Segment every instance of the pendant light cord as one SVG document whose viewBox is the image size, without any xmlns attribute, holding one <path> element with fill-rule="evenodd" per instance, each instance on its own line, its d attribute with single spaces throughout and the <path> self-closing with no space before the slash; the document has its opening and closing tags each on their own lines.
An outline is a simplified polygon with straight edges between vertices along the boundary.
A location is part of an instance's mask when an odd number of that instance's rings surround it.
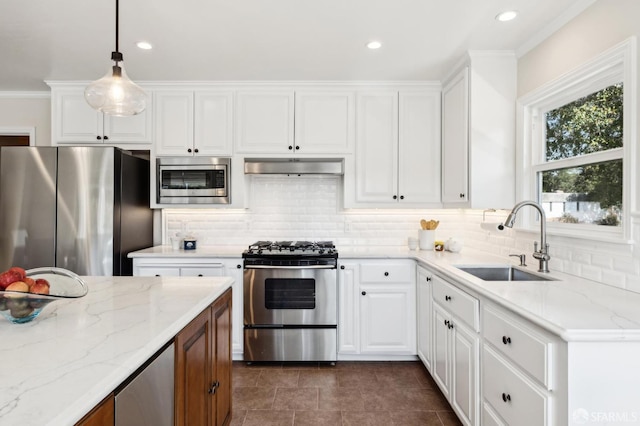
<svg viewBox="0 0 640 426">
<path fill-rule="evenodd" d="M 119 52 L 119 0 L 116 0 L 116 20 L 115 31 L 116 45 L 115 43 L 116 48 L 116 52 Z"/>
</svg>

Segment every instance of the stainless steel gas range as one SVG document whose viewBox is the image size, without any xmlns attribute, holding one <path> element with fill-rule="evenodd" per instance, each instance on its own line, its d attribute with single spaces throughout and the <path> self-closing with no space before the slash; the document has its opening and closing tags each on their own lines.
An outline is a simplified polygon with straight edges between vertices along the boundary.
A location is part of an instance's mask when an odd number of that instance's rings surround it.
<svg viewBox="0 0 640 426">
<path fill-rule="evenodd" d="M 244 263 L 244 361 L 337 361 L 337 263 L 338 253 L 333 243 L 329 241 L 318 242 L 298 241 L 260 241 L 253 244 L 243 253 Z"/>
</svg>

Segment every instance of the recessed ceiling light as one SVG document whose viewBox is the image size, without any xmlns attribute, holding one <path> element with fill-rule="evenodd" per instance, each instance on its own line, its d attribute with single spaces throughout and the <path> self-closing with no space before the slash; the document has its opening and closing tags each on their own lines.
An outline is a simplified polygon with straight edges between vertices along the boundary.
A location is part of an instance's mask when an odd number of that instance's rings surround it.
<svg viewBox="0 0 640 426">
<path fill-rule="evenodd" d="M 149 43 L 145 41 L 141 41 L 136 44 L 138 48 L 145 50 L 149 50 L 152 49 L 152 45 Z"/>
<path fill-rule="evenodd" d="M 382 46 L 381 42 L 377 41 L 372 41 L 366 44 L 367 48 L 371 49 L 372 50 L 378 49 Z"/>
<path fill-rule="evenodd" d="M 517 15 L 517 11 L 511 10 L 509 11 L 505 11 L 498 14 L 495 18 L 497 20 L 503 22 L 509 21 L 515 19 Z"/>
</svg>

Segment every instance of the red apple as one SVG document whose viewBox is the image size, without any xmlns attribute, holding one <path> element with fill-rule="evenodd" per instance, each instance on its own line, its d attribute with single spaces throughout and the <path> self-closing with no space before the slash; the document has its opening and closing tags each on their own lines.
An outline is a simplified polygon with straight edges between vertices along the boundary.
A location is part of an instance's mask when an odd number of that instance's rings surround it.
<svg viewBox="0 0 640 426">
<path fill-rule="evenodd" d="M 7 286 L 5 290 L 8 291 L 25 292 L 29 292 L 29 287 L 25 282 L 21 281 L 16 281 Z"/>
<path fill-rule="evenodd" d="M 30 288 L 34 285 L 36 281 L 33 279 L 29 277 L 25 277 L 21 280 L 26 283 L 29 287 Z"/>
<path fill-rule="evenodd" d="M 21 281 L 22 278 L 19 273 L 20 272 L 9 270 L 0 274 L 0 290 L 5 290 L 7 286 L 17 281 Z"/>
<path fill-rule="evenodd" d="M 26 277 L 26 270 L 20 267 L 15 266 L 8 269 L 10 270 L 7 271 L 12 271 L 17 272 L 20 276 L 20 280 L 24 280 L 25 276 Z"/>
<path fill-rule="evenodd" d="M 29 291 L 32 293 L 37 294 L 48 295 L 50 291 L 50 287 L 47 281 L 43 279 L 39 279 L 30 287 Z"/>
</svg>

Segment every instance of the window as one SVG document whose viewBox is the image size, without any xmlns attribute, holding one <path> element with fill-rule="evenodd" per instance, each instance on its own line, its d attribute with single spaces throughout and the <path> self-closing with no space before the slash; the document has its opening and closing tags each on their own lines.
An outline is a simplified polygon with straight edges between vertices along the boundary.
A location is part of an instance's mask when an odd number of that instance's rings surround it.
<svg viewBox="0 0 640 426">
<path fill-rule="evenodd" d="M 534 165 L 533 170 L 537 173 L 538 187 L 538 200 L 545 210 L 548 221 L 566 223 L 611 226 L 621 226 L 621 217 L 623 209 L 623 149 L 623 120 L 623 83 L 618 83 L 610 86 L 544 113 L 545 130 L 544 135 L 545 154 L 543 162 Z"/>
<path fill-rule="evenodd" d="M 635 117 L 635 94 L 631 91 L 625 92 L 626 87 L 635 88 L 635 39 L 619 44 L 586 64 L 519 100 L 524 124 L 521 189 L 528 199 L 537 200 L 545 210 L 549 232 L 594 237 L 630 238 L 629 224 L 631 179 L 634 170 L 633 157 L 635 150 L 632 137 L 635 129 L 633 122 L 625 117 Z M 532 227 L 538 218 L 530 217 L 529 223 Z"/>
</svg>

